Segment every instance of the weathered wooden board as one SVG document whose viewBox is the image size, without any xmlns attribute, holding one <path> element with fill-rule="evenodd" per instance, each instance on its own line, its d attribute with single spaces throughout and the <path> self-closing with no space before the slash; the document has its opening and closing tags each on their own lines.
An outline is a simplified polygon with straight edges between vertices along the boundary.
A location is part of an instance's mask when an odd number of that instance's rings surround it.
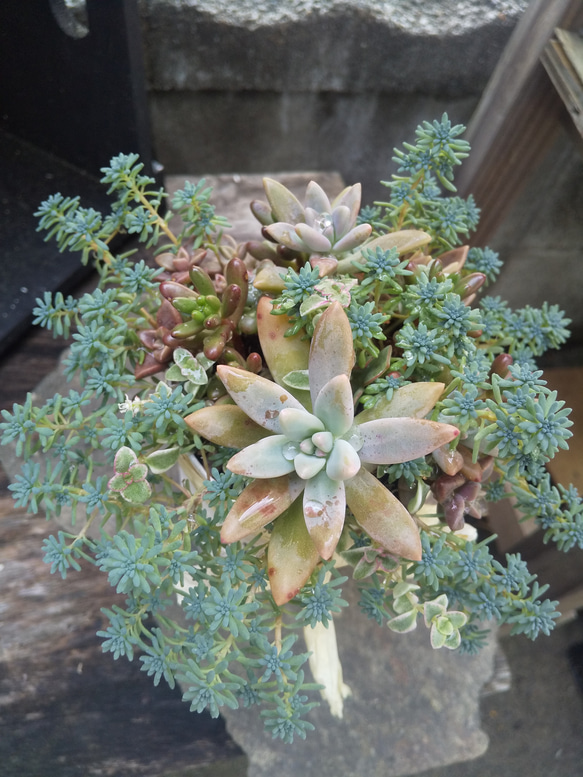
<svg viewBox="0 0 583 777">
<path fill-rule="evenodd" d="M 104 628 L 106 620 L 99 609 L 115 602 L 115 595 L 103 574 L 89 564 L 80 573 L 72 572 L 65 585 L 42 560 L 41 540 L 56 529 L 40 517 L 31 517 L 15 509 L 5 489 L 0 492 L 0 766 L 2 777 L 124 777 L 131 774 L 141 777 L 244 777 L 248 760 L 226 732 L 223 721 L 190 712 L 178 689 L 170 690 L 163 680 L 157 688 L 141 669 L 137 656 L 131 664 L 124 657 L 114 661 L 111 654 L 103 654 L 96 630 Z"/>
</svg>

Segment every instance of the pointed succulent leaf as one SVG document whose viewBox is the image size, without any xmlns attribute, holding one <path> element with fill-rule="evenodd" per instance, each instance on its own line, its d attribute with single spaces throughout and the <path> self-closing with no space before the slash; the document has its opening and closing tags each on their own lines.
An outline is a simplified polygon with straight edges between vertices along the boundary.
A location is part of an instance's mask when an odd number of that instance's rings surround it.
<svg viewBox="0 0 583 777">
<path fill-rule="evenodd" d="M 316 227 L 318 222 L 321 217 L 321 213 L 308 206 L 304 208 L 305 223 L 312 227 Z"/>
<path fill-rule="evenodd" d="M 351 250 L 362 244 L 370 235 L 372 231 L 372 226 L 368 224 L 360 224 L 352 229 L 337 242 L 335 243 L 334 248 L 335 253 Z"/>
<path fill-rule="evenodd" d="M 311 343 L 309 359 L 310 389 L 311 397 L 313 403 L 322 389 L 331 379 L 342 373 L 349 377 L 354 363 L 354 354 L 352 332 L 347 316 L 340 304 L 335 300 L 322 315 L 316 324 Z"/>
<path fill-rule="evenodd" d="M 244 448 L 266 437 L 266 430 L 257 424 L 242 410 L 238 406 L 225 404 L 205 407 L 191 414 L 185 418 L 186 424 L 196 433 L 208 440 L 220 446 L 236 448 Z"/>
<path fill-rule="evenodd" d="M 171 300 L 180 297 L 189 297 L 195 299 L 199 297 L 199 294 L 193 289 L 175 281 L 167 280 L 160 283 L 160 292 L 165 299 Z"/>
<path fill-rule="evenodd" d="M 305 205 L 318 213 L 331 213 L 332 207 L 328 197 L 320 185 L 314 181 L 310 181 L 307 186 L 305 197 Z"/>
<path fill-rule="evenodd" d="M 329 239 L 323 234 L 314 228 L 309 226 L 306 224 L 298 224 L 295 229 L 297 234 L 305 245 L 311 252 L 320 253 L 324 253 L 330 251 L 332 245 Z"/>
<path fill-rule="evenodd" d="M 220 364 L 217 368 L 217 373 L 232 398 L 245 413 L 263 428 L 280 434 L 279 414 L 282 409 L 289 407 L 303 410 L 302 405 L 291 395 L 290 391 L 271 381 L 242 369 Z"/>
<path fill-rule="evenodd" d="M 311 538 L 320 556 L 325 559 L 331 558 L 338 543 L 344 525 L 346 506 L 344 482 L 331 480 L 323 470 L 318 475 L 307 481 L 304 493 L 303 506 L 306 525 Z"/>
<path fill-rule="evenodd" d="M 273 216 L 271 207 L 265 202 L 258 200 L 253 200 L 250 204 L 250 209 L 255 217 L 263 226 L 267 226 L 273 222 Z"/>
<path fill-rule="evenodd" d="M 390 464 L 406 462 L 424 456 L 458 436 L 460 431 L 454 426 L 415 418 L 383 418 L 358 425 L 358 430 L 361 435 L 363 443 L 359 453 L 362 462 L 377 464 Z"/>
<path fill-rule="evenodd" d="M 372 539 L 378 542 L 390 553 L 413 560 L 420 560 L 422 556 L 422 549 L 418 529 L 413 519 L 402 504 L 389 490 L 384 487 L 376 477 L 362 467 L 355 477 L 345 482 L 347 504 L 354 515 L 356 520 Z"/>
<path fill-rule="evenodd" d="M 432 410 L 444 390 L 445 384 L 438 382 L 419 382 L 406 385 L 395 390 L 390 401 L 383 397 L 370 409 L 358 414 L 355 419 L 356 425 L 372 420 L 383 418 L 409 417 L 416 418 L 423 418 Z"/>
<path fill-rule="evenodd" d="M 350 687 L 343 682 L 342 667 L 339 656 L 334 621 L 331 617 L 327 623 L 317 622 L 314 627 L 310 626 L 305 626 L 303 631 L 306 648 L 309 653 L 309 665 L 314 681 L 323 687 L 320 692 L 324 700 L 328 702 L 331 714 L 338 718 L 343 718 L 343 700 L 353 694 Z"/>
<path fill-rule="evenodd" d="M 258 334 L 265 360 L 273 379 L 282 385 L 284 376 L 291 371 L 308 369 L 310 345 L 308 341 L 302 338 L 305 334 L 301 332 L 291 337 L 285 337 L 291 323 L 286 315 L 271 315 L 272 300 L 264 296 L 260 298 L 257 307 L 257 320 Z M 304 391 L 300 396 L 295 389 L 294 393 L 304 406 L 311 410 L 309 395 Z"/>
<path fill-rule="evenodd" d="M 354 223 L 352 218 L 350 209 L 344 205 L 339 205 L 333 210 L 332 217 L 335 237 L 338 239 L 343 236 L 348 232 L 349 232 Z"/>
<path fill-rule="evenodd" d="M 155 474 L 160 474 L 169 470 L 177 463 L 180 452 L 180 446 L 175 446 L 166 449 L 155 451 L 147 456 L 145 457 L 145 461 L 150 470 Z"/>
<path fill-rule="evenodd" d="M 378 248 L 385 250 L 397 247 L 399 254 L 409 253 L 429 244 L 432 239 L 429 234 L 420 230 L 401 230 L 396 232 L 387 233 L 376 238 L 367 244 L 367 248 L 374 250 Z"/>
<path fill-rule="evenodd" d="M 380 351 L 378 356 L 368 362 L 364 368 L 360 369 L 354 370 L 351 377 L 351 382 L 354 388 L 354 395 L 358 390 L 359 396 L 363 388 L 384 375 L 389 370 L 392 353 L 392 346 L 388 345 Z"/>
<path fill-rule="evenodd" d="M 344 374 L 339 374 L 323 386 L 316 399 L 314 406 L 314 412 L 323 422 L 327 430 L 337 437 L 342 436 L 351 428 L 354 417 L 354 411 L 352 390 L 348 376 Z"/>
<path fill-rule="evenodd" d="M 280 606 L 294 598 L 309 578 L 319 561 L 319 555 L 311 539 L 305 524 L 302 500 L 300 496 L 275 522 L 268 549 L 268 573 L 272 595 L 276 604 Z"/>
<path fill-rule="evenodd" d="M 271 435 L 238 452 L 227 463 L 227 468 L 234 473 L 247 477 L 260 478 L 276 478 L 294 471 L 294 463 L 283 456 L 282 447 L 288 440 L 284 435 Z"/>
<path fill-rule="evenodd" d="M 302 205 L 292 192 L 279 182 L 266 176 L 263 180 L 263 185 L 273 216 L 276 221 L 287 221 L 295 224 L 304 220 L 304 210 Z"/>
<path fill-rule="evenodd" d="M 374 251 L 378 248 L 382 250 L 387 250 L 396 247 L 400 255 L 412 252 L 430 243 L 432 239 L 430 235 L 419 230 L 402 230 L 395 232 L 387 233 L 376 238 L 367 243 L 365 247 Z M 356 252 L 343 258 L 338 267 L 338 273 L 349 273 L 354 274 L 355 270 L 352 262 L 361 260 L 360 253 Z"/>
<path fill-rule="evenodd" d="M 362 193 L 362 187 L 360 183 L 355 184 L 346 188 L 332 201 L 332 209 L 334 210 L 341 206 L 347 206 L 351 214 L 351 222 L 354 223 L 358 215 L 360 208 Z"/>
<path fill-rule="evenodd" d="M 320 278 L 324 278 L 334 273 L 338 265 L 338 260 L 333 256 L 323 256 L 315 254 L 311 256 L 309 262 L 313 269 L 318 269 L 319 275 Z"/>
<path fill-rule="evenodd" d="M 299 389 L 305 391 L 309 391 L 309 373 L 307 369 L 305 370 L 295 370 L 291 371 L 284 376 L 282 380 L 283 385 L 287 386 L 294 389 Z"/>
<path fill-rule="evenodd" d="M 266 233 L 279 243 L 293 250 L 302 252 L 306 250 L 305 246 L 303 242 L 296 233 L 296 229 L 295 225 L 285 222 L 277 222 L 263 229 Z"/>
<path fill-rule="evenodd" d="M 361 465 L 359 456 L 350 443 L 342 439 L 335 440 L 335 443 L 326 463 L 326 474 L 333 480 L 346 480 L 352 478 L 359 470 Z"/>
<path fill-rule="evenodd" d="M 445 274 L 458 273 L 465 264 L 469 251 L 469 245 L 465 245 L 456 248 L 444 253 L 439 256 L 439 260 L 443 266 Z"/>
<path fill-rule="evenodd" d="M 228 514 L 221 528 L 221 542 L 228 544 L 257 533 L 267 524 L 274 520 L 290 507 L 300 494 L 305 486 L 302 480 L 294 475 L 290 475 L 266 480 L 254 480 L 243 491 L 236 500 Z"/>
<path fill-rule="evenodd" d="M 300 442 L 318 432 L 324 431 L 324 425 L 321 420 L 304 409 L 289 408 L 285 408 L 280 413 L 279 420 L 281 431 L 291 440 Z"/>
</svg>

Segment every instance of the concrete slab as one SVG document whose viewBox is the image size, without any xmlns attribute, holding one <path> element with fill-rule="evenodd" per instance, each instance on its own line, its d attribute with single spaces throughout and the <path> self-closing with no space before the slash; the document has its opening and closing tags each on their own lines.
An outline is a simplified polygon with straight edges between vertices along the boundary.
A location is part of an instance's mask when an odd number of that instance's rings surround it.
<svg viewBox="0 0 583 777">
<path fill-rule="evenodd" d="M 255 708 L 223 711 L 229 733 L 247 754 L 249 761 L 248 777 L 305 777 L 310 774 L 326 777 L 397 777 L 476 758 L 486 751 L 489 739 L 481 728 L 479 710 L 481 688 L 492 676 L 496 642 L 494 638 L 478 656 L 462 656 L 447 650 L 433 650 L 429 643 L 429 633 L 422 624 L 415 632 L 403 635 L 393 633 L 367 618 L 358 608 L 359 595 L 354 585 L 345 584 L 342 595 L 351 605 L 335 621 L 344 678 L 354 695 L 345 700 L 343 720 L 333 719 L 325 703 L 309 712 L 308 719 L 317 727 L 303 740 L 297 739 L 291 746 L 270 738 Z"/>
<path fill-rule="evenodd" d="M 288 0 L 284 3 L 267 0 L 149 0 L 141 3 L 150 86 L 153 91 L 250 90 L 286 92 L 376 92 L 446 94 L 451 97 L 475 94 L 484 86 L 510 33 L 527 4 L 527 0 L 319 0 Z"/>
</svg>

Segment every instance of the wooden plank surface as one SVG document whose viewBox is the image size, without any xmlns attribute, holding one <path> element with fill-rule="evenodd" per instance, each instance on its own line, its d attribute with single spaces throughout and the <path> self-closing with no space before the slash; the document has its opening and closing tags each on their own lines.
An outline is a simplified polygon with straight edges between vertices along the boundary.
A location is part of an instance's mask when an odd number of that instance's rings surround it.
<svg viewBox="0 0 583 777">
<path fill-rule="evenodd" d="M 100 608 L 124 601 L 111 590 L 105 575 L 90 565 L 69 575 L 65 584 L 42 560 L 41 540 L 56 528 L 15 508 L 4 487 L 0 492 L 0 623 L 0 773 L 5 777 L 124 777 L 131 774 L 140 777 L 244 777 L 248 760 L 226 732 L 223 720 L 190 712 L 178 689 L 170 690 L 163 680 L 157 688 L 141 669 L 137 655 L 131 664 L 124 657 L 114 661 L 111 654 L 103 654 L 96 631 L 107 626 Z"/>
<path fill-rule="evenodd" d="M 530 175 L 551 147 L 566 111 L 539 59 L 556 26 L 577 28 L 583 21 L 583 6 L 579 0 L 532 0 L 515 30 L 483 94 L 479 104 L 469 124 L 466 136 L 472 147 L 472 153 L 464 163 L 456 177 L 456 185 L 462 197 L 473 194 L 482 212 L 479 226 L 472 239 L 475 246 L 487 243 L 503 220 L 510 206 L 528 181 Z"/>
</svg>

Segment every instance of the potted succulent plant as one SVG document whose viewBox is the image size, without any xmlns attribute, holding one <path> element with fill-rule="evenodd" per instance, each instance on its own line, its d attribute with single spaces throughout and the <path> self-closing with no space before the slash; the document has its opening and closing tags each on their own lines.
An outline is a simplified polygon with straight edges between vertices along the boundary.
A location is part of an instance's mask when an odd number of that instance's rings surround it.
<svg viewBox="0 0 583 777">
<path fill-rule="evenodd" d="M 456 196 L 452 174 L 470 149 L 446 117 L 418 128 L 415 142 L 396 152 L 399 172 L 387 183 L 388 201 L 361 210 L 359 185 L 349 186 L 332 201 L 316 183 L 309 184 L 303 203 L 276 180 L 265 179 L 265 201 L 250 204 L 258 222 L 258 240 L 239 244 L 223 234 L 227 222 L 215 214 L 204 180 L 177 192 L 165 219 L 159 212 L 163 198 L 134 155 L 119 155 L 103 172 L 114 202 L 106 217 L 59 193 L 40 205 L 40 227 L 63 248 L 81 251 L 83 261 L 94 260 L 101 279 L 96 291 L 77 300 L 47 293 L 36 308 L 36 322 L 60 335 L 74 334 L 63 369 L 79 383 L 37 407 L 31 401 L 3 412 L 2 443 L 12 443 L 26 462 L 11 488 L 18 505 L 61 518 L 63 529 L 45 540 L 45 561 L 64 578 L 84 561 L 98 566 L 127 603 L 106 609 L 103 649 L 130 659 L 139 651 L 143 669 L 155 680 L 180 684 L 193 711 L 260 705 L 267 729 L 287 742 L 306 735 L 316 684 L 303 673 L 309 652 L 317 681 L 322 656 L 336 655 L 333 616 L 343 608 L 342 585 L 350 575 L 358 584 L 361 610 L 395 632 L 408 632 L 424 619 L 432 647 L 476 652 L 485 641 L 489 619 L 533 638 L 551 630 L 558 612 L 518 554 L 496 560 L 487 533 L 480 539 L 476 529 L 488 503 L 511 494 L 524 515 L 533 517 L 560 548 L 583 547 L 582 505 L 576 489 L 552 485 L 544 465 L 571 435 L 568 409 L 547 386 L 534 359 L 566 341 L 568 321 L 555 305 L 511 311 L 502 300 L 482 293 L 499 272 L 500 260 L 492 250 L 463 246 L 480 216 L 474 201 Z M 122 230 L 138 236 L 151 250 L 157 265 L 111 253 L 111 239 Z M 342 714 L 343 687 L 339 669 L 323 690 L 335 714 Z M 173 233 L 168 221 L 178 213 L 183 229 Z M 298 631 L 304 633 L 308 651 L 297 650 Z"/>
</svg>

